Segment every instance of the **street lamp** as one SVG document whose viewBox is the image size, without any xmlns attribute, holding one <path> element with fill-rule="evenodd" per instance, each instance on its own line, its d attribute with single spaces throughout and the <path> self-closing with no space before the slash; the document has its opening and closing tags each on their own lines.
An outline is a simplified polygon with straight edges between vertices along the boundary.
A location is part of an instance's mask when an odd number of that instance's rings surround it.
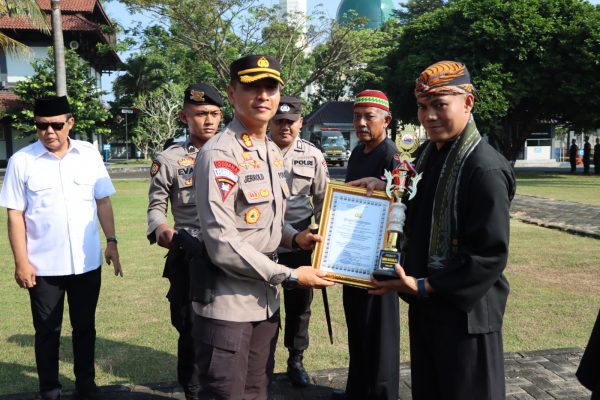
<svg viewBox="0 0 600 400">
<path fill-rule="evenodd" d="M 134 109 L 132 108 L 121 108 L 121 113 L 125 115 L 125 136 L 126 156 L 126 160 L 128 160 L 128 150 L 129 152 L 128 145 L 128 115 L 134 113 Z"/>
</svg>

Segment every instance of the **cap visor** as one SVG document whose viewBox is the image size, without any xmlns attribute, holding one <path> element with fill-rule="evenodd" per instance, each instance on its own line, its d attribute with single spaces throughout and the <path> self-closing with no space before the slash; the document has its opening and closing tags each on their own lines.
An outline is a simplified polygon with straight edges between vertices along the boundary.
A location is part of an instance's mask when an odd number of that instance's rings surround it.
<svg viewBox="0 0 600 400">
<path fill-rule="evenodd" d="M 285 83 L 284 82 L 280 77 L 270 73 L 260 73 L 262 74 L 252 75 L 240 75 L 239 79 L 241 83 L 250 83 L 263 79 L 271 79 L 277 81 L 283 85 Z"/>
<path fill-rule="evenodd" d="M 281 114 L 277 114 L 272 118 L 275 120 L 287 120 L 295 122 L 296 121 L 300 118 L 300 114 L 287 114 L 283 113 Z"/>
</svg>

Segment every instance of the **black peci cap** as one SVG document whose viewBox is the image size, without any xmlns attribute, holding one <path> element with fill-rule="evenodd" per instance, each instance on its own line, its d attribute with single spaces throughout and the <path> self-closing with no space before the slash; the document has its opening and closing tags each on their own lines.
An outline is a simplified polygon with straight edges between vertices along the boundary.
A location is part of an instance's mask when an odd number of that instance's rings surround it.
<svg viewBox="0 0 600 400">
<path fill-rule="evenodd" d="M 217 90 L 213 86 L 206 84 L 202 83 L 190 84 L 185 90 L 184 95 L 184 104 L 205 105 L 214 105 L 219 107 L 223 107 L 223 101 Z"/>
<path fill-rule="evenodd" d="M 49 97 L 39 98 L 35 100 L 34 107 L 34 116 L 43 116 L 45 117 L 62 115 L 71 113 L 71 109 L 68 100 L 66 96 L 51 96 Z"/>
<path fill-rule="evenodd" d="M 270 56 L 264 55 L 248 55 L 237 60 L 231 63 L 230 68 L 230 77 L 232 81 L 238 81 L 245 84 L 254 82 L 263 79 L 272 79 L 277 81 L 283 85 L 284 83 L 281 77 L 281 69 L 279 61 Z"/>
<path fill-rule="evenodd" d="M 282 96 L 280 99 L 279 105 L 276 113 L 273 120 L 281 120 L 283 119 L 296 122 L 300 118 L 301 114 L 301 99 L 294 97 Z"/>
</svg>

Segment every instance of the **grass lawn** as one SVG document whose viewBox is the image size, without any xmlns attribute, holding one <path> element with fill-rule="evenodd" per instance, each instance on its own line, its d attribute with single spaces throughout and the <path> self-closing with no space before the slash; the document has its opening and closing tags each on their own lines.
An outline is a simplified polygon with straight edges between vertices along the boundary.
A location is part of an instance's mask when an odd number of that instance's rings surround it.
<svg viewBox="0 0 600 400">
<path fill-rule="evenodd" d="M 588 204 L 600 205 L 600 176 L 594 175 L 589 176 L 579 175 L 557 174 L 520 174 L 516 176 L 518 180 L 517 191 L 518 194 L 543 197 L 559 200 L 570 201 Z"/>
<path fill-rule="evenodd" d="M 101 385 L 122 383 L 127 384 L 172 381 L 176 380 L 176 333 L 170 324 L 168 304 L 166 299 L 167 281 L 161 277 L 165 251 L 157 246 L 149 246 L 145 237 L 147 197 L 147 181 L 115 181 L 118 193 L 113 199 L 125 278 L 114 278 L 110 267 L 103 266 L 103 284 L 97 314 L 97 383 Z M 600 256 L 597 240 L 575 236 L 513 221 L 510 262 L 507 272 L 512 288 L 505 320 L 505 350 L 509 352 L 586 345 L 600 302 Z M 0 394 L 37 391 L 37 382 L 33 350 L 33 332 L 27 292 L 14 283 L 12 254 L 4 231 L 0 236 L 0 357 Z M 334 345 L 329 344 L 320 293 L 315 292 L 311 330 L 311 345 L 306 355 L 306 367 L 311 370 L 348 366 L 346 333 L 341 302 L 341 286 L 328 290 L 333 319 Z M 71 330 L 66 311 L 61 348 L 61 379 L 65 388 L 72 388 L 74 383 L 72 369 Z M 536 188 L 536 195 L 544 195 L 549 192 L 533 182 L 561 182 L 562 176 L 551 178 L 545 175 L 537 177 L 529 176 L 519 179 L 519 189 Z M 406 306 L 401 303 L 401 359 L 409 360 L 406 322 Z M 277 351 L 276 370 L 285 370 L 286 353 L 281 340 Z M 569 179 L 588 183 L 588 177 L 566 177 L 563 187 L 578 187 L 577 183 L 568 183 Z M 6 226 L 6 214 L 3 210 L 0 214 L 0 226 Z"/>
</svg>

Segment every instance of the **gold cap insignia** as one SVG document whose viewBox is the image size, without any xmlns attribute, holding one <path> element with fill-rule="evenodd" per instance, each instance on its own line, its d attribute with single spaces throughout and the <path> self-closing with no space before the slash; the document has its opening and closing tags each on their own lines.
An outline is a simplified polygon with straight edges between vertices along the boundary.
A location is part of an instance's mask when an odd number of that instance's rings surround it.
<svg viewBox="0 0 600 400">
<path fill-rule="evenodd" d="M 203 91 L 191 90 L 190 93 L 190 100 L 197 102 L 201 102 L 205 101 L 204 93 Z"/>
<path fill-rule="evenodd" d="M 265 57 L 261 57 L 257 62 L 257 65 L 262 68 L 268 68 L 269 66 L 269 62 Z"/>
</svg>

